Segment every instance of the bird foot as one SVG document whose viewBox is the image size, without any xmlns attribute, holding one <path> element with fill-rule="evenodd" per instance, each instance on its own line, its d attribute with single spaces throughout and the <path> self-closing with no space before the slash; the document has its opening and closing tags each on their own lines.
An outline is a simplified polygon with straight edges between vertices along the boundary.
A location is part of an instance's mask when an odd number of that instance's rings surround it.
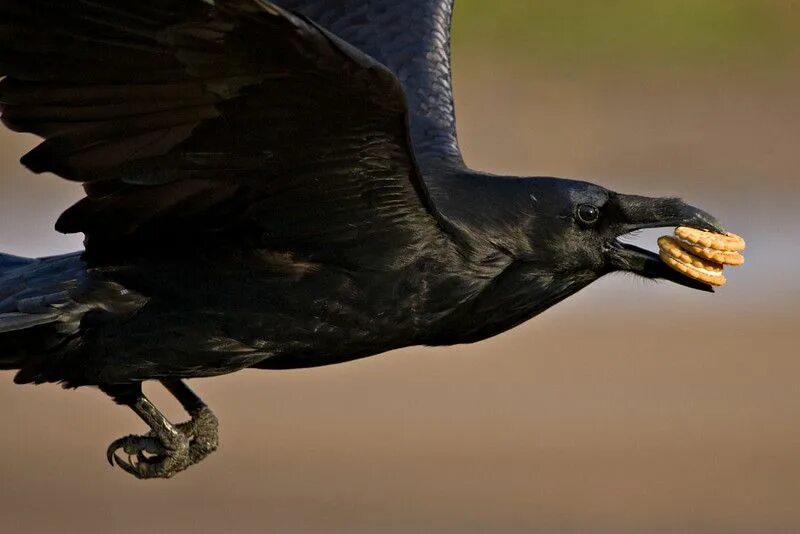
<svg viewBox="0 0 800 534">
<path fill-rule="evenodd" d="M 152 431 L 144 435 L 131 435 L 118 439 L 111 443 L 107 450 L 107 457 L 110 465 L 116 464 L 128 473 L 139 479 L 159 478 L 169 478 L 202 460 L 218 447 L 218 420 L 208 408 L 204 407 L 196 412 L 189 421 L 176 425 L 177 435 L 171 435 L 166 439 L 161 439 Z M 127 456 L 127 461 L 120 457 L 116 452 L 121 449 Z"/>
<path fill-rule="evenodd" d="M 193 463 L 197 463 L 216 450 L 218 446 L 218 420 L 211 410 L 207 407 L 203 407 L 192 415 L 192 419 L 183 423 L 177 425 L 178 430 L 189 438 L 189 456 Z"/>
</svg>

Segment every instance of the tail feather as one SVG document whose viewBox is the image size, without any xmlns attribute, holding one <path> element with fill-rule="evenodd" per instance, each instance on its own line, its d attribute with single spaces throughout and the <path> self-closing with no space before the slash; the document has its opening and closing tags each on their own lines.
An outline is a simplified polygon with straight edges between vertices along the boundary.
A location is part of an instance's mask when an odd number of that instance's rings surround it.
<svg viewBox="0 0 800 534">
<path fill-rule="evenodd" d="M 79 253 L 36 259 L 0 254 L 0 334 L 36 326 L 57 320 L 65 314 L 65 307 L 75 303 L 73 299 L 81 290 L 86 281 L 86 270 Z"/>
<path fill-rule="evenodd" d="M 40 260 L 0 253 L 0 276 L 1 276 L 8 271 L 34 263 Z"/>
<path fill-rule="evenodd" d="M 74 297 L 80 292 L 86 278 L 85 267 L 78 253 L 37 259 L 0 254 L 0 369 L 19 369 L 29 355 L 51 343 L 56 329 L 47 326 L 54 323 L 61 324 L 66 316 L 73 315 L 81 305 L 74 301 Z"/>
<path fill-rule="evenodd" d="M 68 356 L 74 356 L 81 341 L 79 334 L 84 316 L 91 310 L 108 314 L 113 317 L 126 316 L 134 313 L 147 303 L 148 299 L 88 269 L 80 253 L 33 259 L 0 254 L 0 369 L 19 371 L 15 377 L 15 382 L 22 383 L 66 380 L 65 369 L 71 365 Z"/>
</svg>

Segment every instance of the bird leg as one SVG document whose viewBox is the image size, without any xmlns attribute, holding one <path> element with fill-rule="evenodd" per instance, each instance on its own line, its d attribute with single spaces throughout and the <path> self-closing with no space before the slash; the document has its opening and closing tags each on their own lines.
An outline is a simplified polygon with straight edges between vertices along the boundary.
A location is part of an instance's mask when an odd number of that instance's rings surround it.
<svg viewBox="0 0 800 534">
<path fill-rule="evenodd" d="M 189 453 L 191 461 L 196 464 L 218 448 L 218 421 L 216 417 L 204 402 L 180 379 L 161 380 L 165 387 L 179 402 L 191 417 L 189 421 L 176 425 L 178 429 L 189 438 Z"/>
<path fill-rule="evenodd" d="M 200 461 L 217 448 L 218 442 L 218 421 L 209 408 L 180 380 L 163 380 L 162 384 L 174 395 L 191 417 L 189 421 L 174 426 L 139 390 L 137 394 L 129 398 L 117 398 L 123 403 L 129 406 L 152 430 L 144 435 L 130 435 L 116 440 L 108 447 L 107 458 L 112 465 L 117 464 L 125 471 L 140 479 L 153 478 L 168 478 Z M 120 449 L 128 456 L 128 461 L 124 460 L 115 452 Z"/>
</svg>

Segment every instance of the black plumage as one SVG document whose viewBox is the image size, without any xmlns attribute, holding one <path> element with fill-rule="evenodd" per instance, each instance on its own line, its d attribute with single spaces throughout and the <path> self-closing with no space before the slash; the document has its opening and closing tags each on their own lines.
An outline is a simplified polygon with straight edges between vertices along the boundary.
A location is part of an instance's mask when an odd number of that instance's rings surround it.
<svg viewBox="0 0 800 534">
<path fill-rule="evenodd" d="M 275 369 L 327 365 L 416 344 L 439 345 L 479 341 L 522 323 L 607 273 L 623 270 L 710 290 L 667 269 L 654 254 L 616 241 L 618 236 L 642 227 L 685 225 L 722 230 L 713 217 L 676 199 L 657 199 L 619 194 L 590 183 L 560 179 L 499 177 L 467 169 L 458 150 L 449 63 L 450 0 L 141 0 L 0 0 L 0 106 L 3 124 L 14 130 L 39 134 L 45 140 L 21 160 L 33 172 L 49 172 L 83 183 L 87 196 L 62 214 L 56 229 L 86 234 L 85 252 L 52 258 L 28 259 L 0 255 L 0 368 L 17 369 L 16 382 L 61 382 L 70 387 L 94 384 L 133 409 L 152 427 L 151 435 L 120 439 L 109 448 L 109 459 L 118 447 L 138 459 L 118 464 L 139 477 L 170 476 L 203 458 L 216 447 L 216 419 L 180 379 L 227 373 L 250 367 Z M 183 425 L 171 425 L 141 393 L 142 381 L 161 380 L 193 416 Z"/>
</svg>

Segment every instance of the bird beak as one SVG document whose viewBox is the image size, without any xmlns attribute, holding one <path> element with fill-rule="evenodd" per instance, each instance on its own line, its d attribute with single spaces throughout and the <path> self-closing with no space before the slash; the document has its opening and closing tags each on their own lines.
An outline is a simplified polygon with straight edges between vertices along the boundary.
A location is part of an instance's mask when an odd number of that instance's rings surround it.
<svg viewBox="0 0 800 534">
<path fill-rule="evenodd" d="M 712 216 L 704 211 L 673 198 L 651 198 L 633 195 L 616 195 L 612 201 L 618 211 L 616 219 L 622 221 L 614 228 L 617 236 L 623 235 L 633 231 L 649 228 L 687 226 L 725 234 L 725 228 Z M 610 265 L 613 270 L 621 270 L 631 272 L 651 279 L 665 279 L 690 288 L 713 292 L 713 286 L 686 277 L 666 265 L 657 254 L 633 245 L 622 243 L 614 238 L 610 248 Z"/>
<path fill-rule="evenodd" d="M 676 198 L 652 198 L 635 195 L 618 195 L 615 196 L 616 206 L 620 212 L 618 216 L 622 222 L 619 226 L 619 234 L 649 228 L 685 226 L 712 231 L 718 233 L 726 233 L 724 227 L 711 215 Z"/>
</svg>

